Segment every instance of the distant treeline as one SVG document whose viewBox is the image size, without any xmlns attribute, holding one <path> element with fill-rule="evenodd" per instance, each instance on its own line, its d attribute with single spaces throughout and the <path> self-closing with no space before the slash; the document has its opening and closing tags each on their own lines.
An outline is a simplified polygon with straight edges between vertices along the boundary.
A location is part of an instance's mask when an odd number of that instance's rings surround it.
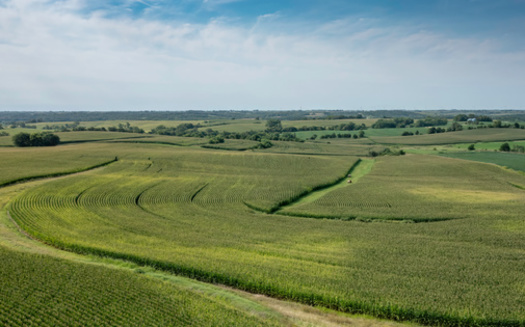
<svg viewBox="0 0 525 327">
<path fill-rule="evenodd" d="M 368 111 L 358 110 L 319 110 L 282 110 L 278 111 L 272 110 L 227 110 L 207 111 L 199 110 L 177 111 L 58 111 L 25 111 L 21 112 L 15 111 L 6 111 L 0 112 L 0 121 L 7 125 L 19 122 L 31 123 L 44 122 L 89 121 L 122 120 L 213 120 L 257 118 L 264 120 L 275 118 L 282 120 L 305 120 L 346 119 L 379 118 L 397 118 L 406 117 L 414 119 L 422 119 L 429 116 L 433 116 L 452 119 L 459 114 L 482 116 L 497 116 L 497 119 L 505 120 L 525 120 L 525 110 L 475 110 L 471 111 L 457 110 L 434 110 L 430 111 L 414 110 L 372 110 Z"/>
<path fill-rule="evenodd" d="M 413 118 L 407 117 L 398 117 L 400 118 L 386 119 L 380 119 L 375 122 L 371 127 L 375 129 L 390 128 L 420 127 L 437 126 L 443 126 L 448 124 L 448 120 L 446 118 L 438 117 L 427 117 L 420 119 L 415 122 Z"/>
<path fill-rule="evenodd" d="M 107 132 L 105 131 L 114 132 L 137 133 L 141 134 L 146 132 L 143 129 L 136 126 L 131 126 L 129 122 L 124 124 L 120 123 L 116 126 L 111 126 L 107 128 L 103 127 L 91 127 L 79 126 L 80 122 L 77 121 L 71 124 L 64 124 L 60 125 L 56 124 L 52 125 L 46 125 L 41 129 L 48 130 L 52 130 L 61 132 L 80 131 L 100 131 Z"/>
<path fill-rule="evenodd" d="M 288 127 L 281 129 L 286 132 L 309 131 L 315 131 L 334 130 L 345 131 L 362 130 L 366 130 L 367 126 L 364 124 L 360 124 L 358 125 L 352 122 L 348 122 L 350 123 L 345 123 L 337 125 L 331 126 L 312 126 L 292 127 Z"/>
<path fill-rule="evenodd" d="M 212 144 L 219 143 L 221 139 L 242 139 L 262 142 L 263 141 L 275 140 L 284 141 L 295 141 L 302 142 L 303 140 L 298 139 L 294 133 L 287 132 L 283 131 L 280 120 L 267 120 L 267 129 L 264 131 L 253 131 L 239 132 L 217 131 L 210 128 L 202 129 L 200 124 L 184 123 L 174 127 L 167 127 L 162 124 L 151 130 L 150 134 L 166 135 L 188 137 L 210 138 Z"/>
<path fill-rule="evenodd" d="M 464 114 L 459 114 L 454 117 L 455 122 L 456 121 L 460 121 L 465 122 L 469 121 L 478 122 L 492 122 L 493 120 L 492 118 L 486 115 Z"/>
</svg>

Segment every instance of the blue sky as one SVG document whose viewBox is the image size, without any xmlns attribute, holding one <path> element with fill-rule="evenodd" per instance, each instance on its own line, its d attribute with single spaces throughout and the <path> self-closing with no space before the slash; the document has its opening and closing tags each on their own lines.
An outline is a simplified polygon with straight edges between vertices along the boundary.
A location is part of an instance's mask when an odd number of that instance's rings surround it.
<svg viewBox="0 0 525 327">
<path fill-rule="evenodd" d="M 274 1 L 238 0 L 90 0 L 0 0 L 0 110 L 168 110 L 207 109 L 439 109 L 443 108 L 476 109 L 492 108 L 525 109 L 525 32 L 525 0 L 416 0 L 394 1 L 290 0 Z"/>
</svg>

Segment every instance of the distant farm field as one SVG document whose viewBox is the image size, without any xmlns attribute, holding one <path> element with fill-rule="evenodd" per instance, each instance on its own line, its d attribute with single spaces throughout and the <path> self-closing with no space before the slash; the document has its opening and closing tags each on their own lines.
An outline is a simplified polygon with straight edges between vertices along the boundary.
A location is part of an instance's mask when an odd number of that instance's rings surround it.
<svg viewBox="0 0 525 327">
<path fill-rule="evenodd" d="M 525 154 L 521 153 L 512 153 L 490 152 L 456 152 L 452 153 L 444 153 L 439 155 L 443 156 L 467 160 L 479 161 L 480 162 L 491 163 L 517 170 L 525 172 Z"/>
<path fill-rule="evenodd" d="M 372 140 L 378 143 L 385 144 L 423 145 L 435 145 L 461 143 L 489 142 L 500 141 L 525 140 L 525 130 L 521 129 L 505 128 L 506 129 L 497 128 L 484 128 L 482 129 L 465 130 L 457 132 L 451 132 L 435 134 L 430 134 L 414 136 L 384 137 L 371 137 Z"/>
</svg>

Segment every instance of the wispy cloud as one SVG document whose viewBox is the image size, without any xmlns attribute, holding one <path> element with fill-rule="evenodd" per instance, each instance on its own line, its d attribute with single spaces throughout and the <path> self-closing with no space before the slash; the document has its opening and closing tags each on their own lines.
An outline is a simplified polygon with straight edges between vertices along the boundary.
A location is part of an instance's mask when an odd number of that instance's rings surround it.
<svg viewBox="0 0 525 327">
<path fill-rule="evenodd" d="M 260 16 L 252 26 L 236 25 L 224 19 L 213 19 L 206 23 L 198 24 L 180 20 L 160 21 L 130 16 L 111 16 L 105 8 L 85 13 L 86 3 L 81 0 L 50 1 L 38 0 L 11 0 L 0 7 L 0 87 L 1 109 L 47 106 L 100 109 L 155 109 L 330 108 L 380 108 L 525 107 L 524 101 L 519 92 L 525 85 L 522 76 L 525 66 L 525 52 L 503 52 L 496 39 L 454 38 L 408 25 L 384 26 L 369 18 L 349 17 L 330 21 L 303 29 L 282 29 L 288 18 L 280 13 Z"/>
</svg>

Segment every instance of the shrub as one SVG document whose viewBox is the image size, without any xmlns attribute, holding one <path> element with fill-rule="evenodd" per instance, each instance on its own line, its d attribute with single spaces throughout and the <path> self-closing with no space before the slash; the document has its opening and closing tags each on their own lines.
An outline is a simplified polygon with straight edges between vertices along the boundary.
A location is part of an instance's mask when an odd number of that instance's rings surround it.
<svg viewBox="0 0 525 327">
<path fill-rule="evenodd" d="M 224 143 L 224 138 L 220 136 L 214 136 L 216 137 L 212 137 L 209 141 L 210 144 L 215 144 Z"/>
<path fill-rule="evenodd" d="M 509 152 L 511 149 L 509 143 L 506 142 L 501 145 L 499 150 L 502 151 Z"/>
</svg>

